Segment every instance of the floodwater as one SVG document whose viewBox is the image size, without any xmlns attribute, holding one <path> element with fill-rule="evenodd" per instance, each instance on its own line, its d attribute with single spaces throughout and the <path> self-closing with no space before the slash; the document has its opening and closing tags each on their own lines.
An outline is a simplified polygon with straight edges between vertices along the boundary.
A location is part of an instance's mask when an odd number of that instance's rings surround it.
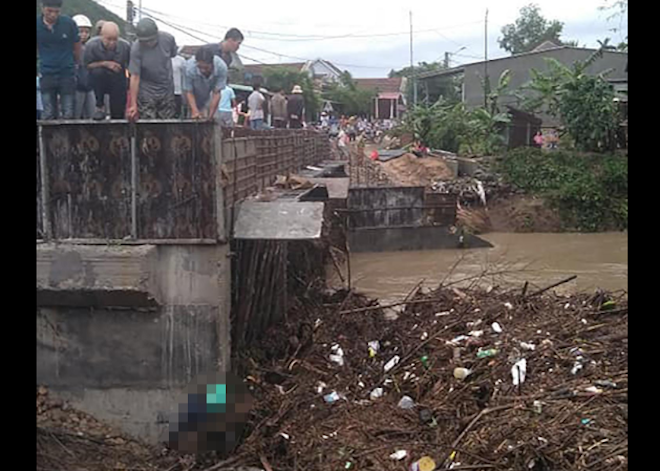
<svg viewBox="0 0 660 471">
<path fill-rule="evenodd" d="M 545 234 L 492 233 L 480 236 L 493 244 L 493 248 L 480 249 L 419 251 L 352 254 L 351 260 L 351 276 L 353 287 L 370 296 L 387 300 L 399 299 L 405 296 L 423 279 L 426 287 L 437 286 L 441 281 L 450 282 L 470 278 L 455 286 L 467 286 L 476 280 L 483 286 L 522 287 L 526 280 L 530 283 L 529 292 L 577 274 L 577 279 L 555 289 L 560 293 L 592 291 L 598 288 L 613 291 L 628 289 L 628 233 L 614 233 L 582 234 L 571 233 Z M 335 267 L 330 267 L 330 277 L 336 286 L 338 278 Z M 346 278 L 346 267 L 342 270 Z"/>
</svg>

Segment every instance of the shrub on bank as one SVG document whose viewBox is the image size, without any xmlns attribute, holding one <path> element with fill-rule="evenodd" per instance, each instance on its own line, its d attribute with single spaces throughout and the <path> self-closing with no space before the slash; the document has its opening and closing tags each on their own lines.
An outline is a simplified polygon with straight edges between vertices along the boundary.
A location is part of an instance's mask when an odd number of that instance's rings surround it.
<svg viewBox="0 0 660 471">
<path fill-rule="evenodd" d="M 628 162 L 627 157 L 617 155 L 587 154 L 566 151 L 546 152 L 539 149 L 521 148 L 505 154 L 499 162 L 499 170 L 507 181 L 525 191 L 545 197 L 554 208 L 558 210 L 567 229 L 591 232 L 615 229 L 628 229 Z"/>
</svg>

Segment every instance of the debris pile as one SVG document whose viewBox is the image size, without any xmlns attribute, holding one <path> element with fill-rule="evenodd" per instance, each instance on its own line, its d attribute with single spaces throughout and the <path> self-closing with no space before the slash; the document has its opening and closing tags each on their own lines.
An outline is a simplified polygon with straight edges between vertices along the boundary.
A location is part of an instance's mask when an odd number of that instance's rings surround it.
<svg viewBox="0 0 660 471">
<path fill-rule="evenodd" d="M 440 181 L 452 180 L 455 176 L 453 171 L 443 159 L 435 157 L 418 157 L 411 153 L 407 153 L 398 158 L 382 163 L 382 167 L 385 172 L 395 184 L 403 186 L 432 186 L 435 182 Z"/>
<path fill-rule="evenodd" d="M 296 313 L 290 314 L 288 327 L 275 328 L 264 343 L 239 360 L 257 399 L 249 434 L 237 451 L 251 466 L 266 462 L 277 470 L 399 470 L 407 467 L 430 469 L 526 469 L 536 471 L 556 469 L 623 469 L 627 468 L 627 302 L 623 294 L 617 298 L 605 294 L 564 297 L 548 293 L 460 290 L 447 287 L 428 292 L 417 292 L 401 305 L 380 306 L 377 301 L 342 291 L 299 305 L 297 314 L 314 332 L 304 348 L 282 349 L 282 340 L 296 334 Z"/>
<path fill-rule="evenodd" d="M 117 471 L 133 469 L 147 470 L 162 470 L 167 469 L 179 461 L 175 456 L 165 457 L 157 450 L 131 440 L 110 427 L 87 414 L 72 408 L 67 402 L 51 397 L 48 388 L 39 385 L 37 389 L 37 470 L 80 470 Z"/>
</svg>

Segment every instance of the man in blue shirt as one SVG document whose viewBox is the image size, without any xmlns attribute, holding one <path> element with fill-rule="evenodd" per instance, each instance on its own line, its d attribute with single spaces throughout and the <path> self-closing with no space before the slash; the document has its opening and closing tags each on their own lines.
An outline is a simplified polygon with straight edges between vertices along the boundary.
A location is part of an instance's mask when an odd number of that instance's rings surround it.
<svg viewBox="0 0 660 471">
<path fill-rule="evenodd" d="M 191 111 L 191 118 L 213 119 L 218 109 L 222 91 L 225 87 L 227 82 L 227 66 L 219 57 L 215 56 L 212 49 L 207 46 L 202 46 L 196 53 L 195 57 L 186 62 L 183 89 L 186 94 L 187 101 Z"/>
<path fill-rule="evenodd" d="M 58 119 L 60 106 L 63 119 L 73 119 L 74 115 L 75 79 L 75 64 L 80 61 L 81 49 L 81 44 L 77 25 L 70 17 L 61 15 L 62 0 L 42 0 L 42 14 L 37 17 L 37 50 L 41 65 L 41 86 L 43 105 L 44 109 L 42 118 L 46 120 Z"/>
</svg>

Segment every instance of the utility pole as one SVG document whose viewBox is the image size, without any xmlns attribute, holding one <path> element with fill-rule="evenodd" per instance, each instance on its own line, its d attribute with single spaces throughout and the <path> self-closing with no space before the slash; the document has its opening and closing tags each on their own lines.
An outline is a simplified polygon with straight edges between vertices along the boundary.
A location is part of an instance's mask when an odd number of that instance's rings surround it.
<svg viewBox="0 0 660 471">
<path fill-rule="evenodd" d="M 445 52 L 444 65 L 445 68 L 449 68 L 450 58 L 450 54 L 449 52 Z"/>
<path fill-rule="evenodd" d="M 485 22 L 485 60 L 484 65 L 485 73 L 484 78 L 485 82 L 484 91 L 484 105 L 487 109 L 488 105 L 488 95 L 490 92 L 490 80 L 488 74 L 488 9 L 486 9 Z"/>
<path fill-rule="evenodd" d="M 142 0 L 139 0 L 139 7 L 138 16 L 139 20 L 142 20 Z"/>
<path fill-rule="evenodd" d="M 410 11 L 410 59 L 411 73 L 411 77 L 413 84 L 413 104 L 416 105 L 417 103 L 417 86 L 416 73 L 414 68 L 413 53 L 413 30 L 412 15 L 412 11 Z"/>
<path fill-rule="evenodd" d="M 128 25 L 132 26 L 134 23 L 134 6 L 133 1 L 129 0 L 127 0 L 126 20 L 128 24 Z"/>
</svg>

